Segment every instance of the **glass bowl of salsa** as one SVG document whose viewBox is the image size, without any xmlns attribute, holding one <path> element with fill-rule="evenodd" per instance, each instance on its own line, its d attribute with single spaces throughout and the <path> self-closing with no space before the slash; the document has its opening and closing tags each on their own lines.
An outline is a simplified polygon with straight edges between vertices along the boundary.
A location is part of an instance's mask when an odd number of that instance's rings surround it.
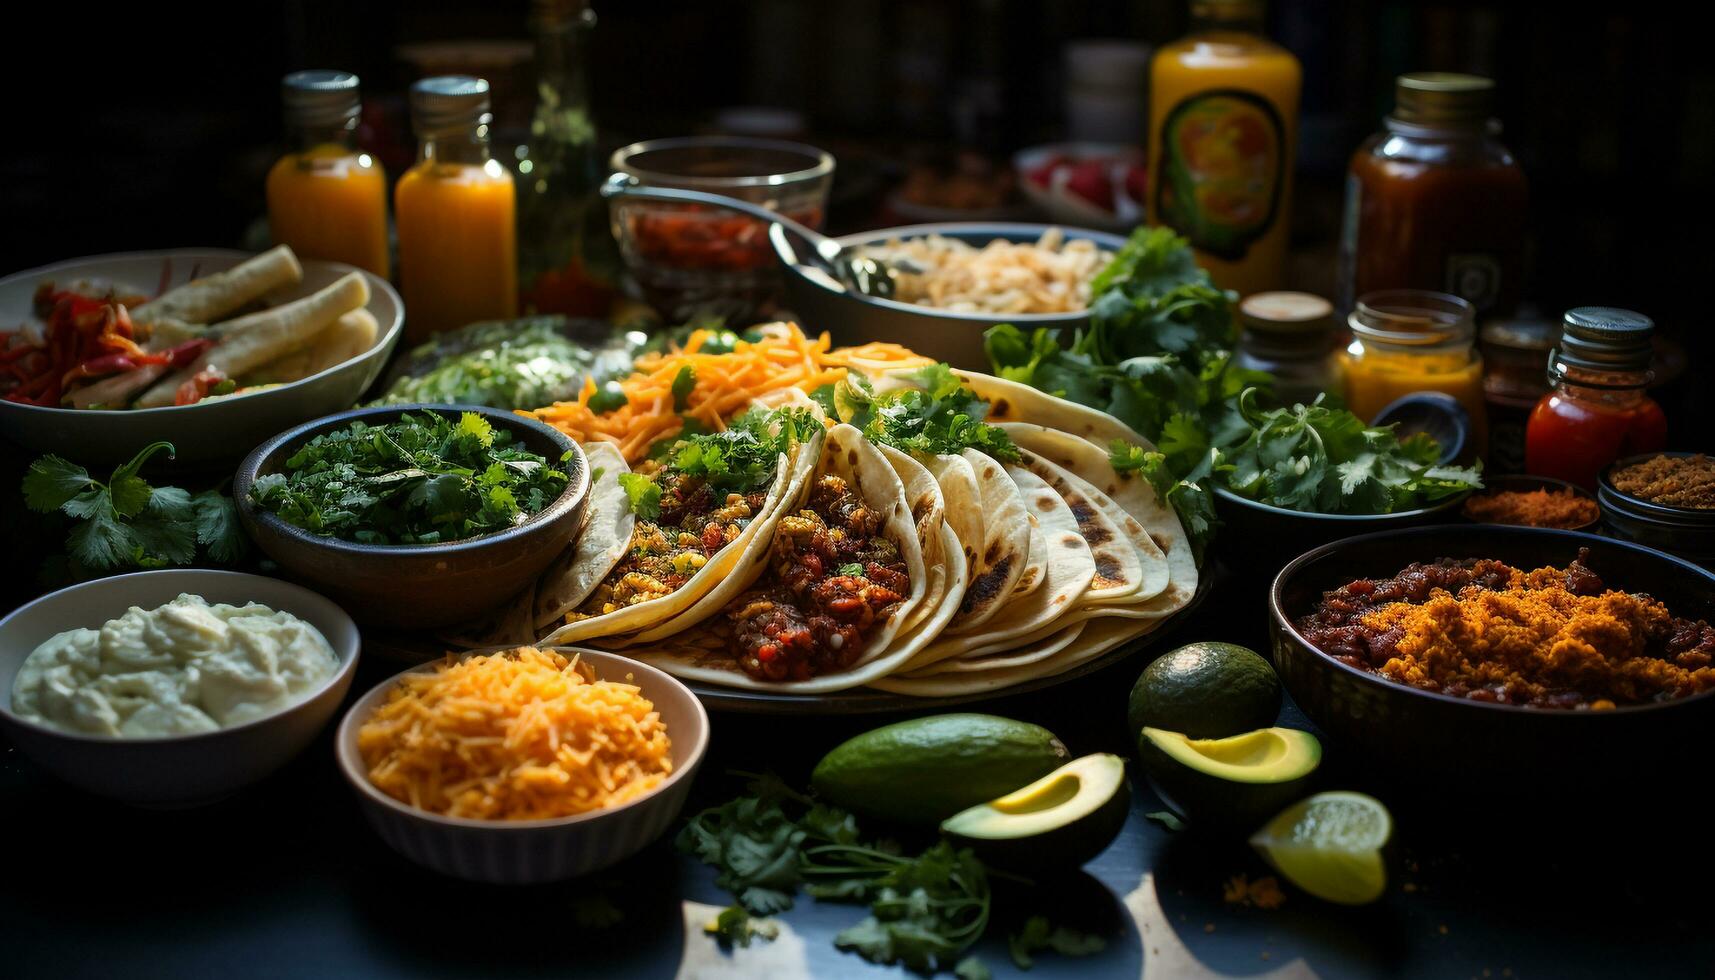
<svg viewBox="0 0 1715 980">
<path fill-rule="evenodd" d="M 716 206 L 618 197 L 610 202 L 612 229 L 624 260 L 650 303 L 671 320 L 680 320 L 700 311 L 738 317 L 763 311 L 781 296 L 782 278 L 766 222 Z M 835 163 L 831 154 L 806 144 L 753 138 L 710 136 L 660 139 L 631 144 L 614 152 L 609 167 L 647 186 L 692 190 L 719 194 L 759 204 L 818 230 L 823 224 Z"/>
</svg>

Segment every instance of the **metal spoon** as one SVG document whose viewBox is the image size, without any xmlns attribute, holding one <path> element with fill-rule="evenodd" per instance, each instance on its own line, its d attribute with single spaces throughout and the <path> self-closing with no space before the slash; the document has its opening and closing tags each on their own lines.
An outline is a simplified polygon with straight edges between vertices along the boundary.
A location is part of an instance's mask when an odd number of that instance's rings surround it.
<svg viewBox="0 0 1715 980">
<path fill-rule="evenodd" d="M 600 188 L 601 197 L 609 200 L 626 197 L 717 206 L 749 215 L 770 223 L 809 243 L 812 249 L 813 266 L 825 274 L 826 280 L 843 289 L 878 298 L 891 298 L 896 292 L 895 275 L 899 272 L 921 272 L 909 263 L 890 263 L 868 256 L 855 255 L 836 241 L 783 214 L 753 202 L 718 194 L 684 189 L 655 187 L 642 184 L 633 175 L 614 172 Z"/>
</svg>

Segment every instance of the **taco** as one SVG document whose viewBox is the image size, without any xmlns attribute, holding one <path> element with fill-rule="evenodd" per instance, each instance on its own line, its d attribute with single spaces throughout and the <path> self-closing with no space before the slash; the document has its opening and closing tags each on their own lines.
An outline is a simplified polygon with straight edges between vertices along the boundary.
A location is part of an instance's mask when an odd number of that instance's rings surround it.
<svg viewBox="0 0 1715 980">
<path fill-rule="evenodd" d="M 1102 491 L 1137 521 L 1166 558 L 1170 584 L 1145 606 L 1159 616 L 1166 616 L 1187 604 L 1198 588 L 1198 569 L 1185 532 L 1172 508 L 1162 501 L 1145 479 L 1133 473 L 1115 473 L 1108 459 L 1109 446 L 1116 440 L 1154 450 L 1154 445 L 1114 417 L 1013 381 L 955 369 L 955 373 L 989 404 L 988 422 L 1033 422 L 1055 432 L 1050 438 L 1014 437 L 1014 442 L 1053 461 Z"/>
<path fill-rule="evenodd" d="M 610 443 L 593 441 L 582 444 L 592 475 L 589 504 L 583 527 L 576 541 L 539 577 L 534 598 L 532 623 L 539 630 L 550 630 L 563 623 L 567 615 L 576 611 L 621 559 L 630 546 L 636 520 L 620 478 L 631 471 L 622 454 Z"/>
<path fill-rule="evenodd" d="M 965 449 L 961 455 L 971 465 L 977 484 L 979 505 L 983 515 L 983 538 L 970 574 L 971 580 L 957 613 L 948 627 L 949 632 L 958 633 L 976 630 L 998 613 L 1025 577 L 1031 557 L 1031 532 L 1028 512 L 1018 486 L 1008 476 L 1002 463 L 973 449 Z M 1039 583 L 1034 581 L 1026 585 L 1029 590 Z M 1039 565 L 1035 578 L 1041 577 Z"/>
<path fill-rule="evenodd" d="M 610 499 L 622 492 L 635 518 L 628 547 L 560 626 L 541 641 L 545 644 L 564 644 L 643 631 L 674 618 L 710 595 L 740 591 L 757 572 L 781 513 L 801 499 L 824 439 L 825 427 L 804 412 L 751 410 L 722 432 L 692 435 L 662 447 L 653 460 L 619 477 L 617 489 L 607 488 Z"/>
<path fill-rule="evenodd" d="M 930 593 L 921 541 L 903 485 L 885 456 L 854 427 L 841 424 L 830 429 L 802 501 L 779 515 L 757 565 L 761 573 L 739 594 L 699 623 L 664 642 L 627 649 L 626 653 L 685 679 L 738 687 L 814 694 L 861 685 L 894 669 L 898 650 L 893 643 Z M 938 547 L 950 547 L 944 531 Z"/>
</svg>

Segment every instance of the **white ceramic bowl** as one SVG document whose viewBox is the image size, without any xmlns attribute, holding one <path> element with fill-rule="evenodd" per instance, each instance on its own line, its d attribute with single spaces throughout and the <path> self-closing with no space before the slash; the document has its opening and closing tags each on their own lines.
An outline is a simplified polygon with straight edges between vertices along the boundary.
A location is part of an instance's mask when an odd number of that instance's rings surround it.
<svg viewBox="0 0 1715 980">
<path fill-rule="evenodd" d="M 390 284 L 373 274 L 339 263 L 303 260 L 304 280 L 274 297 L 283 302 L 308 295 L 352 271 L 362 271 L 371 292 L 367 308 L 379 325 L 378 341 L 369 351 L 310 377 L 240 397 L 211 400 L 193 405 L 119 411 L 101 411 L 35 406 L 0 400 L 0 434 L 35 451 L 66 454 L 85 464 L 125 462 L 146 445 L 161 439 L 173 443 L 178 462 L 235 461 L 268 437 L 300 422 L 350 408 L 378 376 L 402 333 L 404 304 Z M 33 294 L 41 280 L 103 279 L 153 291 L 168 268 L 172 286 L 232 267 L 251 257 L 250 253 L 221 249 L 180 249 L 79 258 L 9 275 L 0 280 L 0 330 L 10 330 L 31 316 Z"/>
<path fill-rule="evenodd" d="M 59 779 L 95 794 L 142 806 L 173 807 L 208 803 L 267 776 L 301 751 L 334 715 L 349 688 L 361 643 L 354 621 L 333 602 L 305 588 L 276 579 L 236 572 L 196 569 L 145 571 L 95 580 L 55 592 L 24 605 L 0 621 L 0 730 L 28 759 Z M 20 665 L 39 645 L 60 632 L 80 627 L 97 628 L 136 605 L 151 610 L 185 593 L 199 595 L 210 602 L 238 605 L 253 601 L 295 615 L 318 628 L 340 659 L 338 669 L 308 698 L 265 718 L 219 731 L 183 736 L 123 739 L 69 733 L 21 719 L 12 711 L 12 687 Z"/>
<path fill-rule="evenodd" d="M 701 703 L 683 683 L 658 669 L 612 653 L 573 647 L 550 647 L 594 665 L 598 679 L 634 682 L 659 712 L 671 741 L 672 774 L 655 789 L 620 806 L 567 817 L 542 820 L 489 821 L 441 816 L 408 805 L 380 791 L 371 783 L 357 746 L 358 729 L 388 697 L 405 674 L 432 672 L 439 662 L 425 664 L 391 678 L 365 694 L 348 710 L 337 731 L 336 752 L 340 769 L 353 788 L 373 828 L 393 848 L 408 859 L 445 875 L 497 884 L 523 884 L 562 880 L 604 869 L 640 851 L 663 835 L 682 810 L 709 741 L 709 719 Z"/>
</svg>

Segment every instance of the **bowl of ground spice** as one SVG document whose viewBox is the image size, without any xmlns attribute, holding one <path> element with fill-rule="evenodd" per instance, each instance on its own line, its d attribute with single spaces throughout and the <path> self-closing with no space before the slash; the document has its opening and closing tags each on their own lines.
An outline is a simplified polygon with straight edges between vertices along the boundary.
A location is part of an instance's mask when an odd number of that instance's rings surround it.
<svg viewBox="0 0 1715 980">
<path fill-rule="evenodd" d="M 1283 685 L 1317 728 L 1398 778 L 1403 789 L 1525 807 L 1571 800 L 1597 786 L 1643 801 L 1689 805 L 1693 782 L 1685 779 L 1682 747 L 1703 744 L 1715 721 L 1715 573 L 1639 545 L 1587 533 L 1494 525 L 1447 525 L 1353 537 L 1309 552 L 1283 568 L 1270 590 L 1272 655 Z"/>
<path fill-rule="evenodd" d="M 1605 525 L 1613 534 L 1704 564 L 1715 564 L 1715 458 L 1702 453 L 1662 452 L 1624 458 L 1614 463 L 1600 477 L 1597 496 Z"/>
<path fill-rule="evenodd" d="M 1588 529 L 1600 519 L 1600 508 L 1592 495 L 1570 483 L 1552 478 L 1526 475 L 1485 475 L 1486 492 L 1469 496 L 1461 509 L 1465 517 L 1477 523 L 1543 527 L 1570 530 Z"/>
</svg>

